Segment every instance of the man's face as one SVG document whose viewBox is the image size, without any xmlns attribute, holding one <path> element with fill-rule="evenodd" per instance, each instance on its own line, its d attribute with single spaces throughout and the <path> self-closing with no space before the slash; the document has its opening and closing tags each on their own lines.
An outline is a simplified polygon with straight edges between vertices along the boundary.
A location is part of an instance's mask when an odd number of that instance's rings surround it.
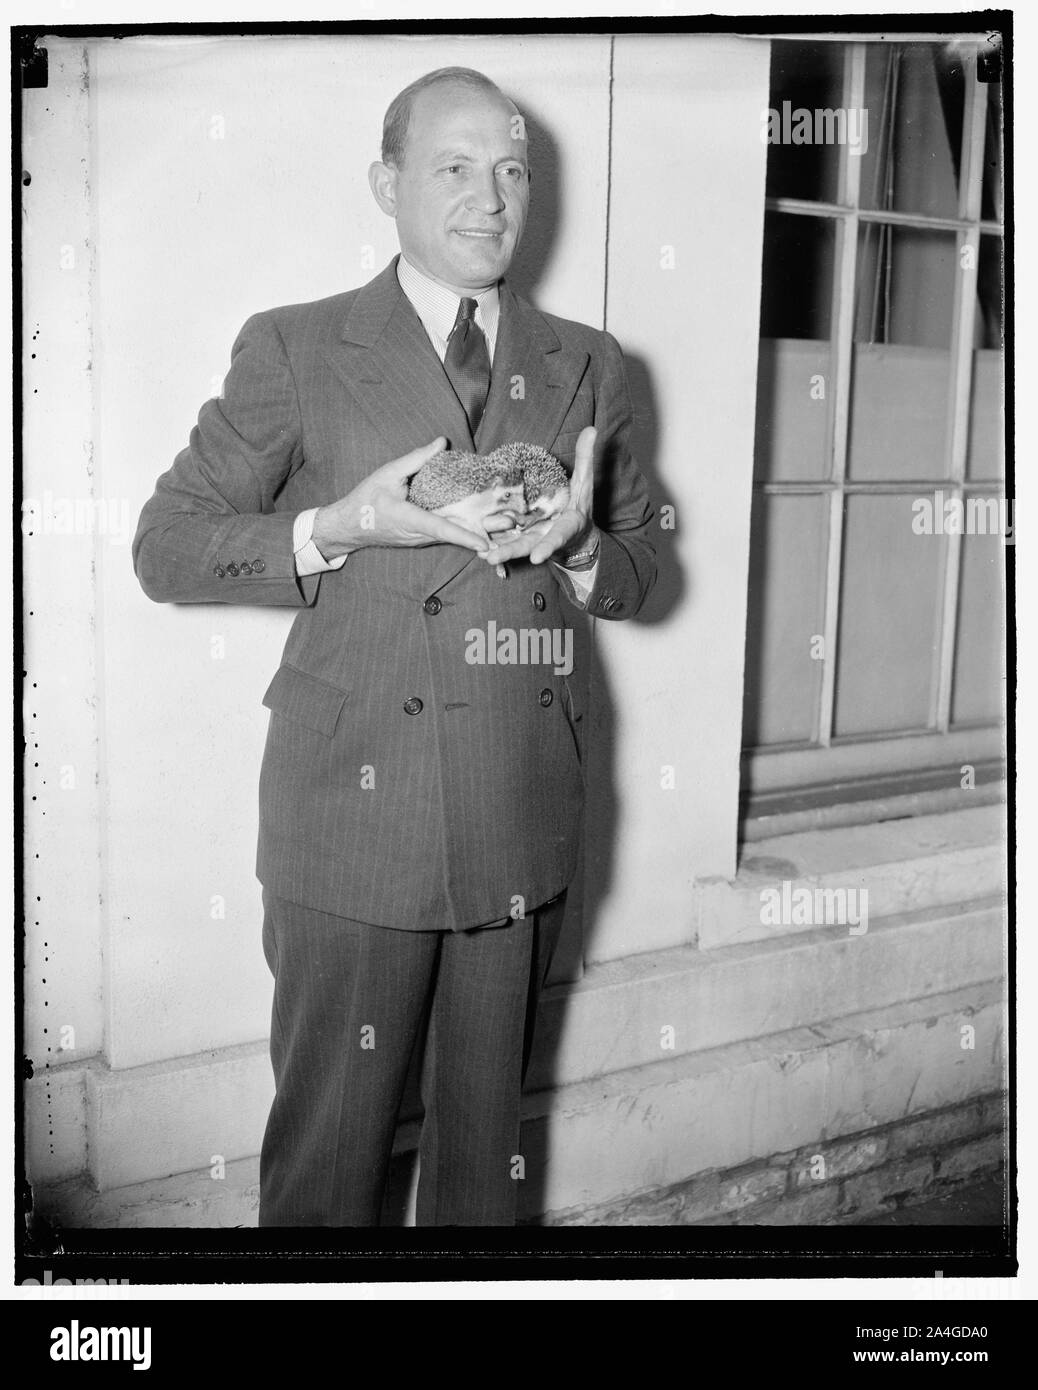
<svg viewBox="0 0 1038 1390">
<path fill-rule="evenodd" d="M 414 102 L 402 168 L 389 167 L 391 197 L 381 205 L 396 218 L 401 250 L 414 266 L 438 282 L 464 295 L 496 283 L 510 265 L 525 223 L 529 199 L 527 148 L 522 120 L 510 102 L 491 93 L 441 85 L 419 93 Z"/>
</svg>

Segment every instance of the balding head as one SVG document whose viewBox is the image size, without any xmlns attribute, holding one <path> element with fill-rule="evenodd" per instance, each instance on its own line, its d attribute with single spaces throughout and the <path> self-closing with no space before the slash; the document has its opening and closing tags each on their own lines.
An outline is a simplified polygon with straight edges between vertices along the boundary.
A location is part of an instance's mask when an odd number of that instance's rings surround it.
<svg viewBox="0 0 1038 1390">
<path fill-rule="evenodd" d="M 491 79 L 474 69 L 454 66 L 434 70 L 417 79 L 401 91 L 390 104 L 384 116 L 381 149 L 382 162 L 402 168 L 406 152 L 406 144 L 416 101 L 423 92 L 454 88 L 460 92 L 482 92 L 499 98 L 510 105 L 517 115 L 517 109 Z"/>
<path fill-rule="evenodd" d="M 508 268 L 525 224 L 529 191 L 525 122 L 512 101 L 487 77 L 470 69 L 446 68 L 426 75 L 400 93 L 387 111 L 383 135 L 383 159 L 370 167 L 369 180 L 378 205 L 396 220 L 401 249 L 412 265 L 463 296 L 495 283 Z"/>
</svg>

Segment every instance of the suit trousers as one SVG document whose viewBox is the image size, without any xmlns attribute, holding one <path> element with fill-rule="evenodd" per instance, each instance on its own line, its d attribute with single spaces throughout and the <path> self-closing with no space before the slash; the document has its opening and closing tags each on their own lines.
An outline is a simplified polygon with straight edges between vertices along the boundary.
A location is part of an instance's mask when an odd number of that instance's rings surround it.
<svg viewBox="0 0 1038 1390">
<path fill-rule="evenodd" d="M 270 1046 L 276 1089 L 261 1152 L 260 1226 L 378 1226 L 399 1112 L 412 1054 L 425 1037 L 421 1082 L 423 1108 L 416 1221 L 419 1226 L 515 1225 L 518 1186 L 515 1159 L 519 1152 L 521 1090 L 532 1045 L 536 1007 L 560 933 L 566 894 L 517 922 L 463 931 L 409 931 L 357 922 L 289 903 L 264 893 L 263 946 L 275 982 Z"/>
</svg>

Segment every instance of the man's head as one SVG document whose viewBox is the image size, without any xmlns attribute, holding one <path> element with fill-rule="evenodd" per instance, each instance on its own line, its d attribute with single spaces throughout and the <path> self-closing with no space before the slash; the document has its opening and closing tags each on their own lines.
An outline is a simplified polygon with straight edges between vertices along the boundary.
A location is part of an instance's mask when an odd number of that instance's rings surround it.
<svg viewBox="0 0 1038 1390">
<path fill-rule="evenodd" d="M 515 105 L 484 75 L 465 68 L 444 68 L 418 79 L 396 97 L 385 115 L 381 160 L 371 166 L 368 179 L 380 208 L 395 219 L 402 252 L 416 268 L 460 294 L 470 294 L 496 282 L 508 269 L 522 233 L 529 201 L 529 174 L 525 125 Z"/>
</svg>

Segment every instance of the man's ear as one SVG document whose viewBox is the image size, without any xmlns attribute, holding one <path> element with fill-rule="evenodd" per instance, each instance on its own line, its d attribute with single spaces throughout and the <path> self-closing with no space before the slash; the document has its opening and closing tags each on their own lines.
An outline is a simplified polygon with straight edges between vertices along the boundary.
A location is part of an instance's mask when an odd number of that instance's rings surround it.
<svg viewBox="0 0 1038 1390">
<path fill-rule="evenodd" d="M 395 166 L 378 161 L 374 161 L 368 169 L 369 184 L 377 204 L 384 213 L 395 218 L 396 214 L 396 187 L 398 172 Z"/>
</svg>

